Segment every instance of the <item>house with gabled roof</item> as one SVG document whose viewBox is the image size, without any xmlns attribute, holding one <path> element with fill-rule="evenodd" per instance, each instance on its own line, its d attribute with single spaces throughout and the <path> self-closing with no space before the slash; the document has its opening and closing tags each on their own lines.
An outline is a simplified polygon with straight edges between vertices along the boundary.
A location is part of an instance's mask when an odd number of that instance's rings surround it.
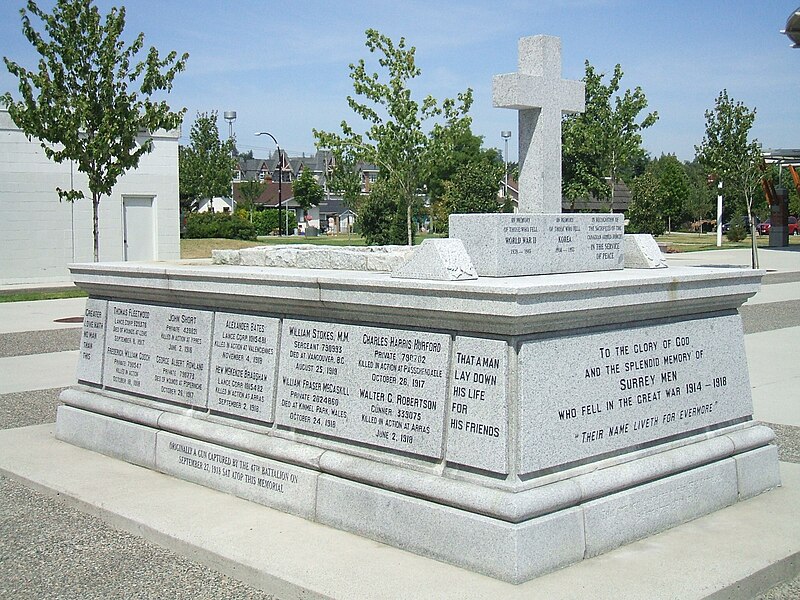
<svg viewBox="0 0 800 600">
<path fill-rule="evenodd" d="M 256 205 L 265 208 L 278 208 L 279 187 L 277 182 L 282 178 L 280 207 L 292 215 L 289 219 L 289 230 L 297 228 L 300 232 L 309 226 L 325 231 L 348 231 L 354 223 L 355 213 L 344 205 L 342 198 L 330 192 L 326 184 L 327 177 L 335 165 L 335 159 L 330 151 L 319 151 L 312 155 L 289 156 L 282 152 L 282 169 L 276 149 L 266 158 L 256 158 L 250 153 L 238 155 L 238 168 L 234 174 L 233 187 L 233 206 L 240 201 L 239 184 L 245 181 L 258 181 L 266 184 L 264 191 L 255 201 Z M 291 184 L 297 179 L 306 167 L 310 170 L 318 182 L 326 191 L 325 199 L 316 207 L 312 207 L 304 221 L 302 210 L 293 197 Z M 362 183 L 362 193 L 369 193 L 370 187 L 377 179 L 378 169 L 373 165 L 366 163 L 359 163 L 358 168 Z"/>
</svg>

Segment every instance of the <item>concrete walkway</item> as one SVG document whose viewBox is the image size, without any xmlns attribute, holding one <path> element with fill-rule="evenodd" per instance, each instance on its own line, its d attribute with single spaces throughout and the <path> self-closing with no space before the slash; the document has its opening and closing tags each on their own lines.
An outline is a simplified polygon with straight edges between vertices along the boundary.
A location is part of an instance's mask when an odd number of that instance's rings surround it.
<svg viewBox="0 0 800 600">
<path fill-rule="evenodd" d="M 678 253 L 666 255 L 668 263 L 675 266 L 738 266 L 744 268 L 751 268 L 751 251 L 747 248 Z M 800 245 L 796 245 L 783 248 L 758 248 L 759 268 L 771 272 L 787 273 L 792 272 L 800 274 Z"/>
<path fill-rule="evenodd" d="M 260 596 L 244 587 L 224 597 L 313 598 L 751 598 L 775 584 L 796 577 L 800 571 L 800 459 L 782 463 L 783 487 L 713 514 L 519 586 L 514 586 L 241 500 L 237 498 L 117 461 L 55 440 L 49 424 L 0 431 L 0 473 L 132 533 L 270 594 Z M 786 427 L 786 446 L 800 458 L 800 375 L 796 350 L 800 332 L 800 252 L 762 249 L 759 257 L 769 273 L 761 292 L 748 302 L 748 319 L 766 315 L 770 323 L 745 337 L 756 419 Z M 59 351 L 0 357 L 0 392 L 5 399 L 72 384 L 77 351 L 65 348 Z M 84 299 L 0 304 L 0 340 L 16 341 L 40 332 L 77 327 L 57 320 L 83 315 Z M 749 265 L 749 251 L 731 250 L 668 256 L 671 265 Z M 121 583 L 100 595 L 107 597 L 127 597 L 130 584 Z M 800 582 L 769 598 L 800 598 Z M 0 579 L 0 595 L 25 596 Z M 208 595 L 170 592 L 174 597 L 219 597 L 219 591 Z M 49 528 L 44 519 L 37 526 Z M 160 596 L 156 588 L 150 597 Z"/>
</svg>

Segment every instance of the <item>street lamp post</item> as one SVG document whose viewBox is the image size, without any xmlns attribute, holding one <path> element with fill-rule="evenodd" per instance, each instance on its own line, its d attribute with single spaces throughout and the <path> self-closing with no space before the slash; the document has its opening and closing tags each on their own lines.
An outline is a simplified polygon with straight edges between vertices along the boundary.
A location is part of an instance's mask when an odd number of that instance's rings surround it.
<svg viewBox="0 0 800 600">
<path fill-rule="evenodd" d="M 278 200 L 278 229 L 279 237 L 282 236 L 282 229 L 283 227 L 281 219 L 282 191 L 282 152 L 276 138 L 271 133 L 265 132 L 257 132 L 255 136 L 268 135 L 275 143 L 277 148 L 278 154 L 279 177 Z"/>
<path fill-rule="evenodd" d="M 511 131 L 503 130 L 505 131 L 501 131 L 501 135 L 504 140 L 505 144 L 504 157 L 505 168 L 504 183 L 504 202 L 509 202 L 507 201 L 508 195 L 508 140 L 511 135 Z"/>
<path fill-rule="evenodd" d="M 237 117 L 236 111 L 226 111 L 223 115 L 229 126 L 229 142 L 233 137 L 233 124 Z M 230 189 L 231 197 L 232 210 L 235 209 L 234 196 L 234 182 L 237 178 L 233 177 L 231 183 Z M 235 150 L 233 144 L 231 147 L 231 155 L 232 163 L 235 159 Z M 252 208 L 251 206 L 250 216 L 252 221 Z"/>
</svg>

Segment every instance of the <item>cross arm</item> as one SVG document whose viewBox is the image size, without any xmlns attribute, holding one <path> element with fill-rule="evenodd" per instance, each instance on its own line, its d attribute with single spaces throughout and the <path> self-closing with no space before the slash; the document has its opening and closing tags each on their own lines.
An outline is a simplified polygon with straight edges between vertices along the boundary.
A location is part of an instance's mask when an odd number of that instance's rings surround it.
<svg viewBox="0 0 800 600">
<path fill-rule="evenodd" d="M 508 108 L 520 110 L 532 108 L 559 108 L 564 113 L 570 113 L 581 112 L 585 110 L 585 85 L 582 81 L 564 80 L 554 81 L 548 78 L 517 73 L 510 73 L 493 76 L 493 106 L 499 108 Z"/>
</svg>

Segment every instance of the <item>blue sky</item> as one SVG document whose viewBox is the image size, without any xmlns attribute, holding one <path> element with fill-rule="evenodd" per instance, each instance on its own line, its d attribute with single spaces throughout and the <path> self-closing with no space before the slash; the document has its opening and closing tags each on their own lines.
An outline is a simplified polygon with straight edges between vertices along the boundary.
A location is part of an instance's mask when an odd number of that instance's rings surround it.
<svg viewBox="0 0 800 600">
<path fill-rule="evenodd" d="M 622 89 L 641 86 L 649 101 L 648 110 L 658 110 L 660 121 L 644 133 L 644 145 L 653 157 L 674 152 L 681 160 L 690 160 L 704 133 L 704 115 L 722 89 L 758 112 L 752 134 L 767 148 L 800 148 L 800 49 L 790 49 L 788 38 L 778 33 L 800 0 L 531 0 L 505 1 L 365 0 L 336 2 L 243 0 L 126 0 L 128 38 L 144 30 L 146 44 L 191 53 L 186 72 L 179 75 L 169 99 L 172 106 L 188 108 L 183 129 L 185 138 L 198 111 L 219 110 L 221 133 L 228 133 L 221 112 L 234 109 L 239 114 L 234 127 L 240 149 L 265 155 L 275 147 L 269 139 L 252 135 L 257 131 L 269 130 L 290 153 L 314 152 L 312 129 L 337 130 L 342 118 L 360 126 L 345 102 L 352 90 L 348 64 L 370 56 L 364 45 L 364 29 L 373 28 L 396 39 L 402 36 L 417 49 L 417 63 L 424 73 L 413 85 L 419 99 L 428 93 L 441 100 L 470 87 L 474 90 L 473 129 L 488 147 L 502 147 L 501 130 L 511 130 L 510 159 L 516 160 L 516 112 L 491 107 L 491 79 L 494 74 L 517 71 L 517 38 L 542 33 L 562 38 L 564 78 L 581 79 L 586 58 L 599 70 L 610 73 L 618 62 L 624 70 Z M 0 1 L 0 53 L 30 68 L 36 64 L 36 55 L 22 35 L 18 11 L 24 0 Z M 0 64 L 0 91 L 17 90 L 15 81 Z M 99 0 L 103 12 L 122 1 Z M 39 0 L 40 7 L 52 6 L 52 0 Z"/>
</svg>

